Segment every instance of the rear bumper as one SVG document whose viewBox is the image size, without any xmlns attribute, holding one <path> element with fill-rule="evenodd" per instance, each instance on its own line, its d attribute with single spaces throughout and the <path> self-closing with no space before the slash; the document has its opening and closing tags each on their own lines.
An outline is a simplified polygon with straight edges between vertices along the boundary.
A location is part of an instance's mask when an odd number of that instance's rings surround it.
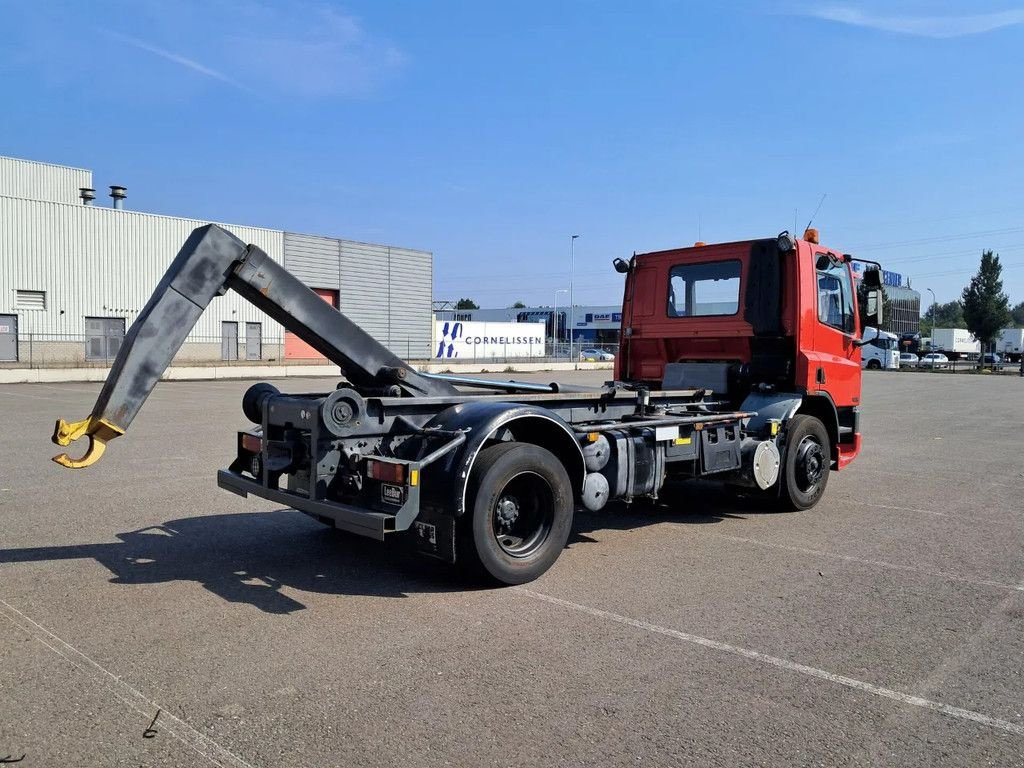
<svg viewBox="0 0 1024 768">
<path fill-rule="evenodd" d="M 336 528 L 382 541 L 387 533 L 395 531 L 395 516 L 334 502 L 311 500 L 300 495 L 277 489 L 267 488 L 254 480 L 228 470 L 219 470 L 217 477 L 218 487 L 244 497 L 251 495 L 277 502 L 298 510 Z"/>
</svg>

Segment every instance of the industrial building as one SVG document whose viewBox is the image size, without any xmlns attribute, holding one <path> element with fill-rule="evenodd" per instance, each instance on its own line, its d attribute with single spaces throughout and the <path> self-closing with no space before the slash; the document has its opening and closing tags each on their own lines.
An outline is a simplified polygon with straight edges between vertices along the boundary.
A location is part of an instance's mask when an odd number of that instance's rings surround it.
<svg viewBox="0 0 1024 768">
<path fill-rule="evenodd" d="M 899 335 L 915 335 L 920 333 L 921 305 L 920 293 L 910 287 L 910 281 L 901 274 L 886 270 L 882 270 L 883 288 L 887 302 L 887 313 L 884 317 L 882 330 Z M 867 266 L 861 262 L 853 261 L 853 268 L 856 284 L 859 285 L 861 275 Z"/>
<path fill-rule="evenodd" d="M 108 365 L 119 349 L 121 340 L 192 229 L 210 222 L 127 210 L 127 187 L 110 186 L 111 205 L 98 205 L 91 171 L 0 156 L 0 340 L 0 367 L 59 367 Z M 429 357 L 432 339 L 432 254 L 427 251 L 256 227 L 224 224 L 236 237 L 256 245 L 401 357 Z M 289 362 L 324 361 L 321 355 L 237 295 L 230 293 L 213 300 L 175 359 L 175 364 L 220 364 L 235 361 Z"/>
</svg>

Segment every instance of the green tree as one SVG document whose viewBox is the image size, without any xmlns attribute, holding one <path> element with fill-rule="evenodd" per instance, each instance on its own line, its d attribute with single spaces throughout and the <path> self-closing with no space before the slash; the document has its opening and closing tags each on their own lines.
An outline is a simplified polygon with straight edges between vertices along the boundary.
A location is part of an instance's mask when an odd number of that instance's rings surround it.
<svg viewBox="0 0 1024 768">
<path fill-rule="evenodd" d="M 979 270 L 962 292 L 963 313 L 967 328 L 982 344 L 984 349 L 991 347 L 1002 328 L 1010 324 L 1009 300 L 1003 289 L 999 256 L 989 250 L 983 252 Z"/>
<path fill-rule="evenodd" d="M 922 308 L 921 326 L 921 333 L 925 336 L 931 336 L 933 327 L 942 328 L 965 328 L 966 324 L 963 313 L 963 306 L 960 301 L 955 300 L 950 302 Z M 933 312 L 934 314 L 934 326 L 933 323 Z"/>
<path fill-rule="evenodd" d="M 511 308 L 518 309 L 526 308 L 527 305 L 521 301 L 516 301 L 512 306 Z"/>
<path fill-rule="evenodd" d="M 1024 327 L 1024 302 L 1021 302 L 1014 306 L 1011 310 L 1012 321 L 1016 327 Z"/>
<path fill-rule="evenodd" d="M 471 298 L 460 298 L 455 306 L 455 310 L 472 310 L 481 308 Z"/>
</svg>

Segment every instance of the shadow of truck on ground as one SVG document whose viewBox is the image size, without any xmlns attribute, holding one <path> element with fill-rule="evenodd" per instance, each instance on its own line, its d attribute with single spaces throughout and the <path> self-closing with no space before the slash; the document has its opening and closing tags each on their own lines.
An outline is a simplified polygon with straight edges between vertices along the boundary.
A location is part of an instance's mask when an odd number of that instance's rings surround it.
<svg viewBox="0 0 1024 768">
<path fill-rule="evenodd" d="M 141 585 L 193 580 L 226 601 L 249 604 L 267 613 L 286 614 L 305 609 L 305 605 L 280 590 L 284 587 L 314 593 L 404 598 L 408 594 L 473 590 L 481 587 L 447 564 L 417 555 L 411 536 L 398 536 L 380 542 L 327 529 L 296 510 L 284 509 L 278 511 L 197 516 L 118 534 L 119 542 L 0 550 L 0 564 L 93 558 L 113 573 L 112 584 Z M 569 547 L 595 541 L 588 534 L 598 530 L 626 529 L 666 523 L 707 524 L 738 515 L 737 504 L 713 491 L 693 490 L 673 491 L 659 504 L 617 504 L 601 514 L 577 513 Z"/>
</svg>

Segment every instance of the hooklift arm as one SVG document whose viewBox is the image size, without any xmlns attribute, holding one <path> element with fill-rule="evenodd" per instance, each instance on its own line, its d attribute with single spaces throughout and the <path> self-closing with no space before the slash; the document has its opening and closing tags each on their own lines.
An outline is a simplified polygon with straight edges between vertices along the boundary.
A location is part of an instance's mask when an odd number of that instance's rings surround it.
<svg viewBox="0 0 1024 768">
<path fill-rule="evenodd" d="M 452 384 L 422 376 L 339 311 L 334 309 L 259 248 L 244 242 L 215 224 L 194 229 L 127 334 L 89 418 L 71 423 L 58 419 L 52 440 L 63 447 L 84 436 L 90 444 L 82 459 L 73 459 L 64 452 L 53 459 L 68 468 L 86 468 L 101 458 L 107 442 L 125 432 L 211 299 L 231 288 L 339 366 L 356 389 L 408 396 L 444 396 L 458 393 Z"/>
</svg>

